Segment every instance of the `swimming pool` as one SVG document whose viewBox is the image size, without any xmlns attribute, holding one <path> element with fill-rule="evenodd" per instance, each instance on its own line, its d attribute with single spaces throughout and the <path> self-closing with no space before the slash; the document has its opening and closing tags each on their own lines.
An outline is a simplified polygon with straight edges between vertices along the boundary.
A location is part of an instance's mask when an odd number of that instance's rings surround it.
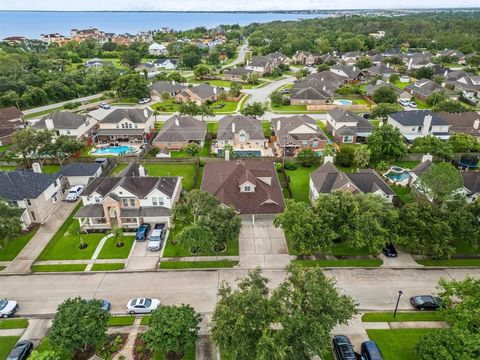
<svg viewBox="0 0 480 360">
<path fill-rule="evenodd" d="M 401 172 L 401 173 L 393 171 L 390 171 L 384 175 L 391 180 L 395 182 L 399 182 L 399 183 L 407 180 L 410 176 L 408 172 Z"/>
<path fill-rule="evenodd" d="M 138 152 L 138 148 L 132 146 L 128 146 L 124 145 L 125 146 L 114 146 L 103 148 L 98 148 L 91 152 L 92 155 L 111 155 L 120 156 L 126 154 L 130 154 Z"/>
<path fill-rule="evenodd" d="M 344 106 L 348 105 L 352 105 L 353 103 L 353 101 L 346 99 L 337 99 L 339 100 L 334 100 L 334 104 L 339 105 L 344 105 Z"/>
</svg>

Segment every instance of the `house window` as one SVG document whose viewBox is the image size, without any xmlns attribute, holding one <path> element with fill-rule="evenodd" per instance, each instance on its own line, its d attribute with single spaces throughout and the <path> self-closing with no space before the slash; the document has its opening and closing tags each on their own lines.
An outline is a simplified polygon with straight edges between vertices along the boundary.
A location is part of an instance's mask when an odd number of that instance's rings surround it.
<svg viewBox="0 0 480 360">
<path fill-rule="evenodd" d="M 67 135 L 70 135 L 71 134 L 70 130 L 66 130 Z"/>
<path fill-rule="evenodd" d="M 135 218 L 125 218 L 124 220 L 123 218 L 123 223 L 135 224 L 137 223 L 137 219 Z"/>
<path fill-rule="evenodd" d="M 131 198 L 130 201 L 130 205 L 131 207 L 135 207 L 135 199 Z"/>
<path fill-rule="evenodd" d="M 58 185 L 58 183 L 56 179 L 53 184 L 54 184 L 54 187 L 57 187 Z"/>
<path fill-rule="evenodd" d="M 353 136 L 344 136 L 343 139 L 343 143 L 352 143 L 353 141 Z"/>
<path fill-rule="evenodd" d="M 308 141 L 307 140 L 303 140 L 302 143 L 303 146 L 307 146 L 308 145 Z"/>
<path fill-rule="evenodd" d="M 318 146 L 318 142 L 317 141 L 313 141 L 312 144 L 313 147 L 317 147 Z"/>
<path fill-rule="evenodd" d="M 411 131 L 414 132 L 418 129 L 416 127 L 412 127 Z"/>
<path fill-rule="evenodd" d="M 243 191 L 241 192 L 253 192 L 253 187 L 249 185 L 245 185 L 244 187 L 243 185 Z"/>
<path fill-rule="evenodd" d="M 128 207 L 129 203 L 128 204 L 128 199 L 122 199 L 122 202 L 124 207 Z"/>
<path fill-rule="evenodd" d="M 162 206 L 164 205 L 164 201 L 163 197 L 152 197 L 152 204 L 155 206 Z"/>
<path fill-rule="evenodd" d="M 27 205 L 30 206 L 31 206 L 31 202 L 30 199 L 27 199 Z"/>
<path fill-rule="evenodd" d="M 29 214 L 31 214 L 31 217 L 33 221 L 36 221 L 36 217 L 34 212 L 33 211 Z"/>
<path fill-rule="evenodd" d="M 95 203 L 100 203 L 101 201 L 102 200 L 98 197 L 95 197 L 94 201 L 95 199 Z"/>
</svg>

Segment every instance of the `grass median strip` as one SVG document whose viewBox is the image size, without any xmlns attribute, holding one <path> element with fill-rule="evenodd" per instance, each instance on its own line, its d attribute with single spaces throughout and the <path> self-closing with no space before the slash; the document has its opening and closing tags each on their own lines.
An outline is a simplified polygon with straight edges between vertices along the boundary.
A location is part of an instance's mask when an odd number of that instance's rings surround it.
<svg viewBox="0 0 480 360">
<path fill-rule="evenodd" d="M 58 265 L 33 265 L 31 268 L 33 272 L 78 272 L 85 271 L 85 269 L 87 265 L 85 264 L 60 264 Z"/>
<path fill-rule="evenodd" d="M 170 261 L 164 261 L 160 263 L 160 269 L 196 269 L 219 268 L 230 268 L 238 264 L 238 261 L 223 260 L 221 261 L 204 261 L 192 262 Z"/>
<path fill-rule="evenodd" d="M 97 264 L 93 264 L 91 271 L 109 271 L 122 270 L 125 268 L 125 264 L 123 263 L 101 263 Z"/>
<path fill-rule="evenodd" d="M 395 322 L 418 321 L 443 321 L 439 313 L 433 311 L 431 312 L 397 312 L 396 317 L 393 317 L 393 312 L 377 312 L 367 313 L 363 314 L 362 319 L 363 322 Z"/>
<path fill-rule="evenodd" d="M 0 261 L 9 261 L 13 260 L 28 243 L 36 233 L 38 229 L 33 229 L 26 233 L 17 237 L 10 239 L 6 239 L 6 245 L 0 249 Z"/>
<path fill-rule="evenodd" d="M 380 259 L 343 259 L 339 260 L 292 260 L 297 264 L 303 267 L 377 267 L 383 264 L 383 261 Z"/>
<path fill-rule="evenodd" d="M 109 320 L 107 325 L 110 327 L 130 326 L 133 325 L 135 318 L 134 316 L 111 316 Z"/>
<path fill-rule="evenodd" d="M 120 240 L 124 245 L 120 247 L 116 247 L 116 241 L 112 238 L 107 239 L 97 259 L 123 259 L 127 258 L 129 254 L 135 238 L 134 236 L 125 236 Z"/>
<path fill-rule="evenodd" d="M 421 337 L 435 331 L 432 329 L 403 329 L 381 330 L 373 329 L 371 330 L 367 330 L 368 337 L 372 340 L 376 342 L 385 360 L 405 360 L 403 359 L 415 360 L 419 359 L 415 351 L 415 346 L 417 342 L 419 342 Z"/>
<path fill-rule="evenodd" d="M 416 262 L 420 264 L 428 267 L 441 266 L 450 267 L 448 266 L 455 267 L 476 267 L 480 266 L 480 258 L 476 259 L 474 258 L 472 259 L 463 259 L 429 260 L 416 260 Z"/>
<path fill-rule="evenodd" d="M 3 320 L 0 320 L 0 330 L 9 329 L 20 329 L 27 328 L 29 323 L 28 319 L 7 319 Z"/>
<path fill-rule="evenodd" d="M 12 336 L 1 336 L 0 339 L 0 359 L 7 359 L 8 356 L 10 352 L 18 341 L 20 337 Z"/>
</svg>

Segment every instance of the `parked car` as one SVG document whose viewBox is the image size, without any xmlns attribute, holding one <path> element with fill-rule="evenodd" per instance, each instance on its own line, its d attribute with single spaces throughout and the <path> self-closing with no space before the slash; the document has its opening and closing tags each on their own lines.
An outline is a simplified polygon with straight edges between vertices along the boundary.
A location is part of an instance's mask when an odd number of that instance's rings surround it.
<svg viewBox="0 0 480 360">
<path fill-rule="evenodd" d="M 6 318 L 10 317 L 14 315 L 17 310 L 18 312 L 19 307 L 18 303 L 15 301 L 10 300 L 6 299 L 0 299 L 0 317 L 2 318 Z"/>
<path fill-rule="evenodd" d="M 128 302 L 127 307 L 127 313 L 132 315 L 135 314 L 141 314 L 150 313 L 156 309 L 161 305 L 160 300 L 156 299 L 146 298 L 135 298 L 137 299 L 132 299 Z"/>
<path fill-rule="evenodd" d="M 440 306 L 441 308 L 441 300 L 440 298 L 429 295 L 422 295 L 418 296 L 414 296 L 410 298 L 410 302 L 414 308 L 421 310 L 437 310 Z"/>
<path fill-rule="evenodd" d="M 135 240 L 138 241 L 143 241 L 147 240 L 151 227 L 149 224 L 142 224 L 137 230 Z"/>
<path fill-rule="evenodd" d="M 385 245 L 382 250 L 385 256 L 390 257 L 397 257 L 398 255 L 397 251 L 392 243 L 389 243 Z"/>
<path fill-rule="evenodd" d="M 408 107 L 410 105 L 410 101 L 406 99 L 400 99 L 399 102 L 400 105 L 406 107 Z"/>
<path fill-rule="evenodd" d="M 108 301 L 106 300 L 92 299 L 89 301 L 92 301 L 96 300 L 101 302 L 101 309 L 106 311 L 110 311 L 111 307 L 111 303 Z"/>
<path fill-rule="evenodd" d="M 7 360 L 26 360 L 30 355 L 33 349 L 33 344 L 31 341 L 27 340 L 23 340 L 23 341 L 18 342 L 15 346 L 11 351 L 7 358 Z"/>
<path fill-rule="evenodd" d="M 161 250 L 165 236 L 166 233 L 165 228 L 165 224 L 156 224 L 149 237 L 148 246 L 147 245 L 148 250 L 153 251 L 157 251 Z"/>
<path fill-rule="evenodd" d="M 77 201 L 81 193 L 84 189 L 84 186 L 80 185 L 76 185 L 76 186 L 71 187 L 65 199 L 67 201 L 73 202 Z"/>
<path fill-rule="evenodd" d="M 417 108 L 417 104 L 413 101 L 410 101 L 409 104 L 410 107 L 413 108 Z"/>
<path fill-rule="evenodd" d="M 143 98 L 139 100 L 138 103 L 141 104 L 145 104 L 149 102 L 150 102 L 151 99 L 149 98 Z"/>
<path fill-rule="evenodd" d="M 383 358 L 379 349 L 377 345 L 374 341 L 366 341 L 361 344 L 361 359 L 364 360 L 383 360 Z"/>
<path fill-rule="evenodd" d="M 111 106 L 108 104 L 104 102 L 101 102 L 99 105 L 100 108 L 105 109 L 111 109 Z"/>
<path fill-rule="evenodd" d="M 337 360 L 356 360 L 357 358 L 352 345 L 348 337 L 344 335 L 335 335 L 332 341 L 333 345 L 333 350 L 335 354 Z"/>
</svg>

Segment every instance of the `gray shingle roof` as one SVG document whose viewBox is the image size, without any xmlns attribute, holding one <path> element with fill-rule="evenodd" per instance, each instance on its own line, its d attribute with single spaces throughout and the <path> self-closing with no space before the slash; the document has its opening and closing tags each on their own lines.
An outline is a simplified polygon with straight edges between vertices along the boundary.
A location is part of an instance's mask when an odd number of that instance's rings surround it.
<svg viewBox="0 0 480 360">
<path fill-rule="evenodd" d="M 94 163 L 74 163 L 63 165 L 59 172 L 65 176 L 94 176 L 98 170 L 102 165 L 99 163 L 92 162 Z"/>
<path fill-rule="evenodd" d="M 58 173 L 54 174 L 36 173 L 32 171 L 25 170 L 23 171 L 16 171 L 0 172 L 0 197 L 8 200 L 17 201 L 27 199 L 35 199 L 45 191 L 53 182 L 62 176 Z"/>
<path fill-rule="evenodd" d="M 206 123 L 189 116 L 182 116 L 174 115 L 166 121 L 164 125 L 153 142 L 183 142 L 204 140 L 207 132 Z"/>
<path fill-rule="evenodd" d="M 165 81 L 156 81 L 149 86 L 149 90 L 154 90 L 161 94 L 165 92 L 170 93 L 176 93 L 181 91 L 185 89 L 187 87 L 183 85 L 178 83 L 173 84 L 173 83 Z"/>
<path fill-rule="evenodd" d="M 480 193 L 480 172 L 476 172 L 471 171 L 467 172 L 463 172 L 461 173 L 464 187 L 469 190 L 471 194 L 473 194 Z"/>
<path fill-rule="evenodd" d="M 387 115 L 397 122 L 403 126 L 422 126 L 424 123 L 424 118 L 429 115 L 432 116 L 432 120 L 431 125 L 449 125 L 444 119 L 440 118 L 437 114 L 432 112 L 429 110 L 416 110 L 412 111 L 403 111 Z"/>
<path fill-rule="evenodd" d="M 54 125 L 54 129 L 76 129 L 83 125 L 86 120 L 86 116 L 66 111 L 56 111 L 49 114 L 44 117 L 32 126 L 37 129 L 42 129 L 46 128 L 45 123 L 46 119 L 51 119 Z"/>
<path fill-rule="evenodd" d="M 422 79 L 406 87 L 405 90 L 406 90 L 412 93 L 420 95 L 424 97 L 427 97 L 433 93 L 436 92 L 443 90 L 443 89 L 440 85 L 433 81 L 428 79 Z"/>
<path fill-rule="evenodd" d="M 295 143 L 299 146 L 303 140 L 317 139 L 324 140 L 328 140 L 327 136 L 323 132 L 312 118 L 307 115 L 296 115 L 296 116 L 276 118 L 272 120 L 272 125 L 280 145 L 283 146 L 285 142 L 285 137 L 288 135 L 287 143 Z M 305 125 L 314 130 L 314 132 L 297 133 L 299 132 L 292 133 L 290 132 L 302 125 Z"/>
<path fill-rule="evenodd" d="M 236 115 L 237 116 L 228 115 L 219 120 L 219 127 L 217 133 L 217 140 L 231 140 L 234 138 L 234 134 L 238 133 L 242 130 L 249 134 L 249 138 L 252 140 L 264 140 L 265 138 L 262 126 L 261 121 L 251 117 Z M 235 131 L 232 133 L 232 124 L 234 124 Z"/>
<path fill-rule="evenodd" d="M 114 110 L 104 118 L 100 121 L 103 123 L 117 123 L 121 121 L 126 118 L 135 123 L 140 123 L 138 124 L 146 123 L 147 121 L 153 114 L 152 110 L 148 108 L 142 109 L 131 108 L 125 109 L 116 109 Z M 145 116 L 144 110 L 148 111 L 147 112 L 147 116 Z"/>
</svg>

